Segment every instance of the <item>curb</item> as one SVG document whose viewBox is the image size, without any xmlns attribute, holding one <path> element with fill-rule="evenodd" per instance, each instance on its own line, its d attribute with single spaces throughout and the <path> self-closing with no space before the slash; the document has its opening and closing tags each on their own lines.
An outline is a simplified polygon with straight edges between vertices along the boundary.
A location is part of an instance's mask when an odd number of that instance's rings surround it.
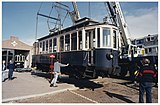
<svg viewBox="0 0 160 105">
<path fill-rule="evenodd" d="M 17 100 L 30 98 L 42 96 L 46 95 L 59 93 L 64 92 L 70 90 L 75 90 L 79 88 L 75 87 L 71 87 L 73 88 L 68 88 L 55 91 L 51 92 L 44 93 L 40 94 L 29 95 L 25 96 L 17 97 L 5 99 L 2 99 L 2 103 L 9 103 L 9 101 L 13 101 Z"/>
</svg>

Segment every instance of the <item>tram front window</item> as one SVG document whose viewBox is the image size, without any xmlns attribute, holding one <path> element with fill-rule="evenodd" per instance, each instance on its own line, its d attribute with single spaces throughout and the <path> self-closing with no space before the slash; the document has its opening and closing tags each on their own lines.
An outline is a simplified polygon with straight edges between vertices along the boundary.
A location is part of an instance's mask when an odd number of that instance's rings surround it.
<svg viewBox="0 0 160 105">
<path fill-rule="evenodd" d="M 113 34 L 113 48 L 117 48 L 117 33 L 114 29 Z"/>
<path fill-rule="evenodd" d="M 111 38 L 110 29 L 108 28 L 103 28 L 103 47 L 110 47 L 111 45 Z"/>
</svg>

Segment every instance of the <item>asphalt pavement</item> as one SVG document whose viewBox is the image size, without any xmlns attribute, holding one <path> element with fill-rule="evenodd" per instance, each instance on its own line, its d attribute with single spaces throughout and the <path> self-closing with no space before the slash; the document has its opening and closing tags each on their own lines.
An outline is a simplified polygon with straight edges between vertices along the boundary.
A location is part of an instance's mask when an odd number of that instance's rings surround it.
<svg viewBox="0 0 160 105">
<path fill-rule="evenodd" d="M 5 82 L 2 83 L 2 102 L 5 102 L 20 99 L 24 99 L 33 97 L 46 95 L 48 94 L 52 94 L 65 91 L 68 90 L 73 90 L 77 88 L 72 84 L 64 83 L 57 83 L 58 87 L 50 87 L 50 82 L 49 84 L 50 78 L 50 74 L 39 72 L 35 71 L 37 72 L 14 72 L 13 75 L 13 80 L 8 80 L 7 77 L 8 73 L 6 73 L 5 78 L 6 76 Z M 68 79 L 70 78 L 64 75 L 62 78 Z"/>
</svg>

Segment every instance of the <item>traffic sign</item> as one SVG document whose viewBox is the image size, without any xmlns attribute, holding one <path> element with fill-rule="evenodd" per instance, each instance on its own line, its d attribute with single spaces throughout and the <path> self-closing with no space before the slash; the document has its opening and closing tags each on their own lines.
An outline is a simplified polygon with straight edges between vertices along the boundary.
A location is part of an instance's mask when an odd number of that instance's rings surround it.
<svg viewBox="0 0 160 105">
<path fill-rule="evenodd" d="M 53 69 L 54 67 L 54 65 L 50 65 L 50 68 Z"/>
<path fill-rule="evenodd" d="M 55 58 L 55 55 L 51 54 L 53 55 L 50 55 L 50 58 Z"/>
</svg>

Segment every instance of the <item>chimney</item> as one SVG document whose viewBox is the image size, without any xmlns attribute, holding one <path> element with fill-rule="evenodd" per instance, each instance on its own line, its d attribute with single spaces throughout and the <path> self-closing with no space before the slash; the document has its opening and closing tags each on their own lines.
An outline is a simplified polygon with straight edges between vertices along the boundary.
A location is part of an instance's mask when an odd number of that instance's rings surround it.
<svg viewBox="0 0 160 105">
<path fill-rule="evenodd" d="M 14 36 L 10 36 L 10 40 L 14 41 L 18 40 L 18 37 Z"/>
</svg>

